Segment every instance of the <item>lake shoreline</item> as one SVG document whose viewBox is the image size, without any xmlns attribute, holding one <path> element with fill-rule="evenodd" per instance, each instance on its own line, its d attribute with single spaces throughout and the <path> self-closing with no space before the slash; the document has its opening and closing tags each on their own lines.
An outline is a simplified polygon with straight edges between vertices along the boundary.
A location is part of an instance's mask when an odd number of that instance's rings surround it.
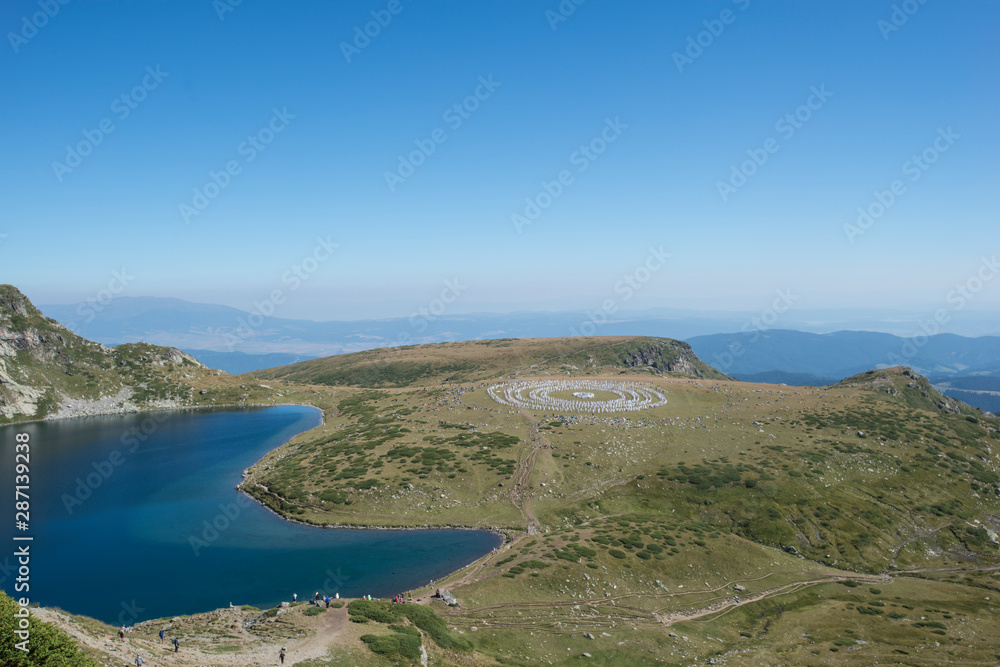
<svg viewBox="0 0 1000 667">
<path fill-rule="evenodd" d="M 322 409 L 312 405 L 287 403 L 282 405 L 295 405 L 301 407 L 314 408 L 320 411 L 320 424 L 309 429 L 301 431 L 265 454 L 243 471 L 243 480 L 234 488 L 240 493 L 245 495 L 267 511 L 290 523 L 324 529 L 339 529 L 383 531 L 450 530 L 462 530 L 486 532 L 501 537 L 501 545 L 515 534 L 524 531 L 516 529 L 510 530 L 498 527 L 478 527 L 463 525 L 438 524 L 417 526 L 358 524 L 322 524 L 289 517 L 277 511 L 260 500 L 243 486 L 245 482 L 249 480 L 249 471 L 297 437 L 325 425 L 325 413 Z"/>
</svg>

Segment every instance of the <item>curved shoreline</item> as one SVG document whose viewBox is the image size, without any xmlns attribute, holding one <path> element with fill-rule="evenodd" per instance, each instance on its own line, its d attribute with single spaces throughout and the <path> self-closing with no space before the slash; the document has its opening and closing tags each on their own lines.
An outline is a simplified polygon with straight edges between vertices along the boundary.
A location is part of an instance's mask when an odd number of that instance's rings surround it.
<svg viewBox="0 0 1000 667">
<path fill-rule="evenodd" d="M 316 406 L 296 403 L 285 403 L 276 405 L 268 405 L 264 407 L 276 407 L 286 405 L 293 405 L 314 408 L 320 412 L 320 424 L 311 428 L 296 433 L 287 440 L 263 455 L 255 462 L 244 470 L 244 478 L 234 489 L 243 494 L 272 514 L 290 523 L 324 529 L 381 530 L 387 531 L 406 530 L 459 530 L 478 531 L 491 533 L 505 540 L 517 532 L 524 532 L 516 529 L 510 530 L 498 527 L 480 527 L 443 524 L 416 526 L 385 526 L 366 524 L 321 524 L 294 518 L 283 515 L 261 501 L 242 486 L 247 478 L 246 472 L 288 444 L 295 438 L 325 425 L 325 412 Z"/>
</svg>

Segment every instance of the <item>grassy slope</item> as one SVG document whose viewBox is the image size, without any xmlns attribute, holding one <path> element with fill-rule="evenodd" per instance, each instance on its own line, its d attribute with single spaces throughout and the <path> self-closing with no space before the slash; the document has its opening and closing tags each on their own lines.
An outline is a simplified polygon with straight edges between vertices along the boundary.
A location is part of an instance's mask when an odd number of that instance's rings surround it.
<svg viewBox="0 0 1000 667">
<path fill-rule="evenodd" d="M 889 368 L 869 371 L 849 377 L 832 386 L 836 388 L 863 388 L 883 400 L 900 404 L 913 408 L 950 414 L 978 415 L 980 411 L 958 400 L 945 396 L 935 389 L 926 378 L 905 367 L 896 366 Z"/>
<path fill-rule="evenodd" d="M 455 525 L 503 528 L 518 537 L 515 543 L 445 581 L 463 602 L 463 609 L 437 608 L 460 636 L 473 639 L 478 662 L 577 664 L 583 651 L 591 653 L 590 664 L 690 664 L 733 650 L 729 664 L 827 664 L 832 661 L 865 664 L 913 655 L 978 663 L 993 659 L 995 650 L 985 639 L 1000 631 L 1000 618 L 985 597 L 1000 591 L 994 571 L 1000 557 L 984 526 L 998 527 L 1000 484 L 996 474 L 1000 421 L 965 412 L 947 413 L 916 377 L 894 373 L 816 389 L 665 376 L 620 365 L 661 339 L 600 339 L 588 350 L 580 340 L 479 342 L 376 351 L 234 378 L 206 375 L 211 388 L 203 400 L 227 392 L 273 401 L 313 403 L 326 411 L 327 422 L 262 459 L 246 482 L 247 490 L 287 517 L 323 524 L 404 526 Z M 667 393 L 668 403 L 657 409 L 618 416 L 559 418 L 501 406 L 487 397 L 486 386 L 511 377 L 564 377 L 568 375 L 648 381 Z M 442 664 L 463 664 L 469 657 L 442 657 Z M 258 379 L 278 376 L 308 385 Z M 536 524 L 541 534 L 517 533 Z M 345 385 L 382 385 L 377 390 Z"/>
<path fill-rule="evenodd" d="M 606 372 L 610 369 L 621 370 L 637 366 L 648 373 L 669 373 L 669 367 L 678 364 L 678 368 L 690 364 L 691 374 L 720 380 L 726 377 L 697 358 L 686 343 L 668 339 L 644 337 L 594 337 L 588 338 L 512 339 L 462 342 L 380 349 L 307 361 L 276 369 L 253 372 L 256 377 L 312 384 L 370 387 L 395 387 L 422 386 L 444 382 L 473 382 L 515 372 L 523 376 L 557 372 Z"/>
<path fill-rule="evenodd" d="M 514 546 L 445 581 L 463 601 L 462 610 L 442 610 L 456 628 L 474 639 L 478 652 L 516 664 L 573 662 L 586 650 L 597 664 L 646 664 L 654 654 L 677 660 L 706 659 L 731 649 L 748 650 L 735 664 L 769 663 L 792 651 L 794 664 L 824 664 L 832 660 L 869 664 L 919 651 L 983 661 L 994 657 L 982 636 L 1000 628 L 982 589 L 998 589 L 993 572 L 975 573 L 1000 564 L 1000 554 L 983 527 L 998 528 L 1000 484 L 996 474 L 1000 421 L 978 417 L 963 407 L 957 414 L 943 413 L 921 378 L 900 371 L 884 376 L 894 382 L 895 394 L 867 377 L 820 389 L 657 377 L 645 373 L 607 376 L 651 382 L 667 392 L 667 406 L 613 418 L 559 418 L 499 406 L 486 395 L 487 382 L 374 391 L 347 387 L 336 389 L 338 407 L 327 424 L 261 462 L 253 482 L 291 494 L 269 499 L 283 513 L 317 523 L 380 525 L 460 525 L 522 528 L 528 524 L 508 492 L 517 475 L 483 458 L 522 462 L 539 446 L 525 490 L 543 533 L 520 538 Z M 956 581 L 926 581 L 898 575 L 920 569 L 947 569 Z M 736 581 L 747 590 L 736 596 L 763 598 L 741 606 L 729 605 Z M 564 373 L 560 366 L 516 366 L 536 374 Z M 670 637 L 663 622 L 672 623 L 689 641 Z M 860 588 L 831 582 L 852 579 L 864 582 Z M 490 366 L 498 381 L 512 375 Z"/>
</svg>

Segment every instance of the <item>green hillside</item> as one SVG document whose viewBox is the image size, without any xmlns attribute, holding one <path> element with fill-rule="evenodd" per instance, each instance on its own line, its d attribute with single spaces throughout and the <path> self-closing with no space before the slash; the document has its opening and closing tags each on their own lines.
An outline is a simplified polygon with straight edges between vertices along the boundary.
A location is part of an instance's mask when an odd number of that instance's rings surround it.
<svg viewBox="0 0 1000 667">
<path fill-rule="evenodd" d="M 836 388 L 858 388 L 869 391 L 880 399 L 918 409 L 933 411 L 950 414 L 978 415 L 980 411 L 960 401 L 942 394 L 930 384 L 929 380 L 907 367 L 895 367 L 868 371 L 846 378 L 831 387 Z"/>
<path fill-rule="evenodd" d="M 270 401 L 273 393 L 256 382 L 248 383 L 210 370 L 181 350 L 142 343 L 126 344 L 110 348 L 78 336 L 56 321 L 46 317 L 14 286 L 0 284 L 0 424 L 24 420 L 127 412 L 145 409 Z"/>
<path fill-rule="evenodd" d="M 303 383 L 345 386 L 397 388 L 449 382 L 471 382 L 513 373 L 521 376 L 638 371 L 652 375 L 685 376 L 721 380 L 727 377 L 701 361 L 686 343 L 669 339 L 646 337 L 580 337 L 570 338 L 487 340 L 385 348 L 306 361 L 288 366 L 254 372 L 256 377 Z"/>
<path fill-rule="evenodd" d="M 924 378 L 903 367 L 866 372 L 825 388 L 738 383 L 702 363 L 685 344 L 660 338 L 624 337 L 481 341 L 374 350 L 233 377 L 203 368 L 171 349 L 137 344 L 108 349 L 81 339 L 32 308 L 18 293 L 5 290 L 0 326 L 6 407 L 45 387 L 44 414 L 127 391 L 148 405 L 303 402 L 322 408 L 325 422 L 269 453 L 246 473 L 241 488 L 283 517 L 315 525 L 411 528 L 438 526 L 492 529 L 508 538 L 500 549 L 427 588 L 410 592 L 414 606 L 350 605 L 353 630 L 339 631 L 328 658 L 301 664 L 413 664 L 421 645 L 439 665 L 716 664 L 887 664 L 922 657 L 916 664 L 986 664 L 995 659 L 1000 613 L 990 599 L 1000 599 L 1000 421 L 937 393 Z M 218 636 L 193 624 L 189 641 L 200 651 L 185 664 L 214 664 L 212 654 L 233 652 L 223 664 L 252 664 L 260 639 L 244 632 L 217 646 Z M 71 618 L 61 620 L 100 651 L 102 630 Z M 452 608 L 429 598 L 437 586 L 447 587 L 462 603 Z M 136 640 L 155 647 L 155 632 L 166 620 L 144 623 Z M 324 633 L 325 621 L 295 610 L 294 621 Z M 655 399 L 644 403 L 616 402 L 630 386 Z M 281 635 L 282 644 L 300 642 L 298 630 Z"/>
</svg>

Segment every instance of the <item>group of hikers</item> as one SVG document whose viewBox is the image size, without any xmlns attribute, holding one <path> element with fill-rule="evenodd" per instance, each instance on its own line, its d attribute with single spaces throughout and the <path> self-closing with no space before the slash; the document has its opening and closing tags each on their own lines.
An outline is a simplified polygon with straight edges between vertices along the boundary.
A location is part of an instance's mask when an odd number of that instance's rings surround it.
<svg viewBox="0 0 1000 667">
<path fill-rule="evenodd" d="M 315 592 L 313 599 L 308 603 L 311 605 L 319 606 L 321 602 L 325 602 L 326 609 L 330 607 L 332 601 L 335 599 L 339 599 L 339 593 L 335 593 L 334 599 L 328 595 L 321 597 L 319 591 Z M 293 593 L 292 598 L 293 604 L 297 602 L 297 593 Z"/>
<path fill-rule="evenodd" d="M 132 628 L 123 625 L 118 633 L 120 640 L 124 642 L 125 634 L 132 634 Z M 145 661 L 141 654 L 137 654 L 135 660 L 135 665 L 138 667 L 142 667 L 145 663 Z M 179 639 L 175 637 L 171 640 L 175 653 L 179 651 Z M 165 629 L 161 629 L 159 632 L 159 641 L 162 643 L 165 637 Z"/>
<path fill-rule="evenodd" d="M 339 599 L 339 593 L 335 593 L 334 598 L 332 598 L 328 595 L 323 596 L 317 591 L 309 604 L 318 606 L 324 602 L 326 608 L 330 608 L 331 604 L 334 599 Z M 123 642 L 125 641 L 125 636 L 132 633 L 133 628 L 123 625 L 118 632 L 119 639 Z M 278 658 L 283 665 L 287 654 L 287 649 L 283 646 L 279 652 Z M 145 663 L 144 658 L 139 653 L 135 659 L 135 666 L 142 667 Z M 179 651 L 179 639 L 175 637 L 170 640 L 174 648 L 175 653 Z M 159 640 L 161 643 L 165 640 L 166 628 L 159 630 Z M 401 593 L 400 595 L 393 599 L 393 602 L 403 602 L 403 597 Z M 297 594 L 293 593 L 292 598 L 293 603 L 297 602 Z M 371 596 L 366 596 L 366 599 L 372 599 Z M 229 607 L 233 607 L 232 602 Z"/>
</svg>

